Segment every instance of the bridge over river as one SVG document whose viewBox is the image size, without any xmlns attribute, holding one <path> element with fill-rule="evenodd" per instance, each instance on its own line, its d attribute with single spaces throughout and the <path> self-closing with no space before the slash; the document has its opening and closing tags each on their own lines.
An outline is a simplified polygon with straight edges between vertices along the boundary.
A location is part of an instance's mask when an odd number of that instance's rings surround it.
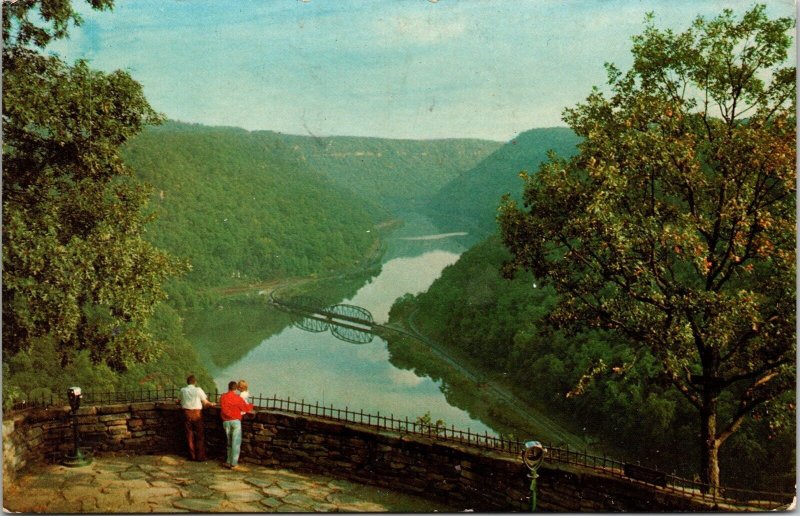
<svg viewBox="0 0 800 516">
<path fill-rule="evenodd" d="M 294 325 L 304 330 L 315 333 L 330 331 L 337 339 L 356 344 L 365 344 L 371 342 L 377 329 L 387 327 L 375 323 L 371 312 L 363 307 L 347 304 L 341 304 L 327 305 L 320 300 L 309 296 L 300 296 L 284 299 L 276 297 L 273 291 L 270 295 L 270 303 L 277 309 L 299 316 Z"/>
</svg>

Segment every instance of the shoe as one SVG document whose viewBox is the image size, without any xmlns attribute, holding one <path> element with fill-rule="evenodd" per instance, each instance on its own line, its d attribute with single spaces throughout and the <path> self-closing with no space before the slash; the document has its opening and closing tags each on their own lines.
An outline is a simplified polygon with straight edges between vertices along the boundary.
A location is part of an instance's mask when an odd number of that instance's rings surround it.
<svg viewBox="0 0 800 516">
<path fill-rule="evenodd" d="M 227 463 L 223 463 L 222 466 L 224 468 L 228 469 L 232 469 L 232 467 L 234 467 Z"/>
<path fill-rule="evenodd" d="M 233 471 L 239 471 L 240 469 L 238 465 L 232 465 L 227 468 Z"/>
</svg>

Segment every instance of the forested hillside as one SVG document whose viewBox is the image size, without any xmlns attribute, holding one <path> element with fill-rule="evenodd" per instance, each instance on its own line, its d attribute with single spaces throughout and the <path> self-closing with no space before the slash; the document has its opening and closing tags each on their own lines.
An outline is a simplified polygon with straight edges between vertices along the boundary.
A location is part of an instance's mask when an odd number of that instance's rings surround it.
<svg viewBox="0 0 800 516">
<path fill-rule="evenodd" d="M 312 169 L 325 174 L 340 186 L 350 189 L 365 199 L 370 199 L 393 211 L 405 211 L 422 206 L 444 185 L 475 165 L 488 155 L 500 147 L 501 143 L 483 140 L 463 139 L 428 140 L 424 141 L 353 137 L 317 137 L 282 135 L 282 140 L 301 156 Z"/>
<path fill-rule="evenodd" d="M 489 372 L 508 373 L 509 382 L 521 398 L 535 400 L 571 420 L 576 428 L 583 428 L 592 439 L 612 444 L 629 452 L 629 457 L 689 476 L 696 466 L 696 415 L 681 395 L 669 387 L 648 381 L 661 366 L 647 353 L 636 356 L 627 342 L 609 333 L 590 329 L 570 335 L 547 324 L 547 315 L 557 300 L 552 288 L 542 288 L 530 274 L 521 274 L 513 281 L 503 279 L 498 271 L 509 255 L 497 237 L 492 237 L 464 253 L 456 264 L 448 267 L 426 293 L 403 298 L 391 309 L 395 323 L 399 314 L 415 313 L 414 321 L 420 331 L 439 342 L 465 352 Z M 749 421 L 721 452 L 722 469 L 729 482 L 748 487 L 792 489 L 794 480 L 794 427 L 772 428 L 766 424 Z M 793 396 L 787 395 L 767 410 L 775 410 L 794 402 Z"/>
<path fill-rule="evenodd" d="M 160 127 L 148 128 L 124 148 L 124 158 L 137 175 L 155 188 L 152 204 L 158 216 L 149 228 L 149 239 L 158 246 L 191 262 L 193 269 L 186 277 L 195 285 L 216 286 L 239 280 L 265 280 L 278 277 L 324 272 L 357 264 L 375 244 L 374 226 L 388 217 L 387 213 L 367 201 L 355 200 L 351 194 L 308 166 L 277 134 L 268 132 L 251 133 L 241 129 L 208 127 L 168 122 Z"/>
<path fill-rule="evenodd" d="M 495 219 L 501 198 L 505 193 L 511 193 L 513 198 L 520 199 L 523 185 L 518 176 L 520 171 L 536 172 L 540 163 L 546 160 L 548 151 L 553 150 L 562 157 L 574 155 L 579 138 L 568 128 L 555 127 L 533 129 L 520 134 L 488 156 L 475 166 L 459 175 L 441 188 L 430 200 L 424 208 L 445 231 L 468 231 L 478 240 L 495 232 L 497 228 Z"/>
</svg>

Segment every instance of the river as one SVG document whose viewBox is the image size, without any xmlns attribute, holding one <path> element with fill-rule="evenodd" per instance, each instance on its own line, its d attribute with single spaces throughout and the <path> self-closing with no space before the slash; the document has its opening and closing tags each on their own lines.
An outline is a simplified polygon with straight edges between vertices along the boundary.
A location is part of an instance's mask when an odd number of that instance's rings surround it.
<svg viewBox="0 0 800 516">
<path fill-rule="evenodd" d="M 441 380 L 435 381 L 410 369 L 400 369 L 391 363 L 387 342 L 376 336 L 368 344 L 352 344 L 339 340 L 329 332 L 310 333 L 289 324 L 285 314 L 260 307 L 246 306 L 235 308 L 227 307 L 188 316 L 187 331 L 192 342 L 202 342 L 198 349 L 201 359 L 212 374 L 218 389 L 223 390 L 229 380 L 248 380 L 251 393 L 307 401 L 404 418 L 415 419 L 429 412 L 433 421 L 440 419 L 458 428 L 494 434 L 493 430 L 461 409 L 450 405 L 443 394 Z M 377 323 L 386 323 L 391 306 L 397 298 L 407 293 L 415 294 L 426 290 L 446 266 L 455 262 L 464 248 L 459 241 L 465 235 L 461 233 L 441 234 L 427 220 L 416 217 L 390 235 L 380 273 L 360 286 L 354 295 L 340 299 L 339 303 L 352 304 L 369 309 Z M 268 336 L 264 339 L 259 331 L 262 327 Z"/>
</svg>

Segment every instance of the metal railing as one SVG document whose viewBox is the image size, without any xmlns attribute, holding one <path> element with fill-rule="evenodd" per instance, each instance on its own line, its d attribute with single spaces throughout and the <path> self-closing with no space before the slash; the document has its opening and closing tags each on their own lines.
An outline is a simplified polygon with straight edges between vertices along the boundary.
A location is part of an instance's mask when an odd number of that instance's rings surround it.
<svg viewBox="0 0 800 516">
<path fill-rule="evenodd" d="M 353 410 L 348 407 L 342 408 L 337 408 L 332 405 L 322 405 L 317 402 L 308 404 L 304 399 L 296 400 L 289 398 L 266 397 L 259 395 L 249 400 L 259 409 L 279 411 L 324 418 L 335 421 L 364 425 L 380 430 L 384 430 L 430 438 L 515 454 L 519 454 L 522 448 L 519 442 L 491 435 L 487 432 L 481 433 L 473 432 L 469 429 L 461 430 L 452 426 L 430 424 L 405 417 L 401 419 L 396 417 L 392 414 L 370 413 L 363 410 Z"/>
<path fill-rule="evenodd" d="M 605 456 L 592 455 L 586 452 L 555 447 L 545 444 L 545 462 L 573 465 L 591 469 L 612 476 L 626 479 L 633 482 L 650 486 L 654 489 L 666 493 L 674 493 L 719 505 L 733 508 L 740 506 L 769 510 L 773 510 L 786 506 L 793 501 L 795 493 L 763 491 L 721 486 L 715 489 L 707 484 L 636 465 L 640 469 L 648 469 L 652 474 L 663 478 L 663 483 L 637 478 L 625 473 L 631 464 Z"/>
<path fill-rule="evenodd" d="M 173 386 L 165 388 L 132 390 L 111 392 L 95 392 L 84 390 L 81 397 L 81 406 L 98 406 L 110 404 L 155 401 L 163 401 L 178 398 L 181 389 Z M 17 410 L 28 408 L 42 408 L 66 406 L 69 404 L 65 394 L 61 395 L 54 394 L 34 396 L 27 396 L 21 400 L 14 402 L 12 409 Z"/>
<path fill-rule="evenodd" d="M 258 395 L 249 399 L 257 409 L 284 412 L 367 426 L 374 429 L 412 435 L 484 449 L 519 457 L 525 446 L 522 442 L 492 435 L 487 432 L 481 433 L 457 429 L 453 426 L 438 425 L 407 418 L 397 418 L 393 414 L 385 415 L 353 410 L 348 407 L 342 408 L 299 400 Z M 655 490 L 666 493 L 674 493 L 704 501 L 731 507 L 742 506 L 767 510 L 781 508 L 792 502 L 795 493 L 771 492 L 728 487 L 713 488 L 708 485 L 674 475 L 636 466 L 640 470 L 645 469 L 660 480 L 655 481 L 627 474 L 626 470 L 631 464 L 605 456 L 600 456 L 543 443 L 545 450 L 545 461 L 552 464 L 566 464 L 590 469 L 603 474 L 650 486 Z M 83 392 L 82 406 L 97 406 L 118 403 L 169 401 L 177 400 L 180 390 L 177 386 L 160 389 L 113 392 Z M 65 397 L 45 396 L 18 402 L 13 408 L 18 409 L 32 407 L 42 408 L 65 405 Z M 216 391 L 209 393 L 209 399 L 218 403 L 221 394 Z"/>
</svg>

